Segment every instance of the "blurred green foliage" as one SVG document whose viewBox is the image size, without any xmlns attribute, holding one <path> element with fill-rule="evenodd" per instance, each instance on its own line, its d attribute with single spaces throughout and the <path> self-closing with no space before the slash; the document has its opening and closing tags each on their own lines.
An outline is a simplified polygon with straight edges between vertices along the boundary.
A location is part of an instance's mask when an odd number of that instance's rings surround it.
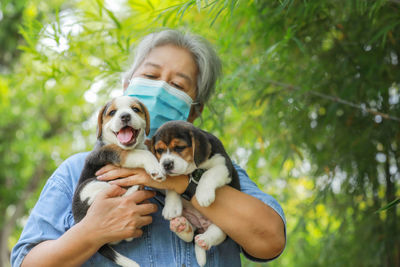
<svg viewBox="0 0 400 267">
<path fill-rule="evenodd" d="M 2 2 L 0 26 L 0 141 L 0 213 L 5 214 L 0 221 L 3 254 L 15 244 L 26 216 L 33 206 L 43 184 L 59 163 L 73 153 L 91 149 L 95 136 L 95 113 L 105 100 L 121 93 L 121 76 L 132 60 L 131 53 L 136 41 L 146 34 L 163 27 L 172 27 L 200 34 L 214 44 L 224 63 L 224 76 L 200 120 L 195 123 L 220 137 L 235 161 L 246 168 L 251 178 L 266 192 L 278 199 L 286 212 L 288 244 L 282 256 L 268 265 L 277 266 L 400 266 L 400 236 L 398 208 L 394 205 L 380 212 L 376 211 L 399 198 L 400 100 L 399 38 L 400 34 L 400 2 L 396 0 L 280 1 L 238 1 L 233 0 L 201 1 L 163 1 L 149 0 L 104 1 L 21 0 Z M 262 266 L 258 264 L 243 259 L 244 266 Z"/>
</svg>

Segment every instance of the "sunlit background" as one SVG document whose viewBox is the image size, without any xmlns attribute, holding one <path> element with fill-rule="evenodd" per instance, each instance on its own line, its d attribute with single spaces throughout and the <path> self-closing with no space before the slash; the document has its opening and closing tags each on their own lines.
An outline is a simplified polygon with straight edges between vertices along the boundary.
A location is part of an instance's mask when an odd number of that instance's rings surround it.
<svg viewBox="0 0 400 267">
<path fill-rule="evenodd" d="M 31 209 L 34 205 L 46 180 L 62 161 L 76 152 L 91 150 L 95 141 L 96 113 L 106 100 L 122 93 L 122 77 L 132 61 L 132 52 L 137 41 L 146 34 L 167 27 L 200 34 L 212 43 L 222 58 L 224 75 L 218 84 L 216 92 L 196 125 L 212 132 L 222 140 L 232 158 L 248 171 L 249 175 L 263 190 L 276 198 L 281 203 L 287 218 L 287 245 L 283 254 L 276 260 L 268 264 L 253 263 L 243 258 L 242 264 L 248 266 L 400 266 L 400 229 L 398 209 L 399 198 L 400 122 L 399 98 L 400 74 L 399 58 L 400 44 L 400 0 L 279 1 L 197 0 L 188 1 L 82 0 L 2 0 L 0 4 L 0 189 L 0 266 L 9 266 L 9 253 L 17 241 Z"/>
</svg>

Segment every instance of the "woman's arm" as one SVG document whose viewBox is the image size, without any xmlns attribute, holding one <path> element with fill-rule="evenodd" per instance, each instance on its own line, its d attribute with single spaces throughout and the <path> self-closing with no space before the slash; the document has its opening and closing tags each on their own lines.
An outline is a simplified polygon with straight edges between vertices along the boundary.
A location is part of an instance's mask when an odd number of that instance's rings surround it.
<svg viewBox="0 0 400 267">
<path fill-rule="evenodd" d="M 118 186 L 111 186 L 110 188 L 100 193 L 88 210 L 87 215 L 78 223 L 71 228 L 57 239 L 44 241 L 35 246 L 25 257 L 21 266 L 80 266 L 92 256 L 103 244 L 124 239 L 131 237 L 137 237 L 142 234 L 141 227 L 152 223 L 152 217 L 149 215 L 157 210 L 157 206 L 149 203 L 138 204 L 154 196 L 154 192 L 146 191 L 138 191 L 128 196 L 120 196 L 127 191 Z"/>
<path fill-rule="evenodd" d="M 216 197 L 214 202 L 208 207 L 201 207 L 194 196 L 191 201 L 195 208 L 217 225 L 231 238 L 245 250 L 250 255 L 256 258 L 263 259 L 271 259 L 279 255 L 282 251 L 285 245 L 284 225 L 280 216 L 270 207 L 260 200 L 254 197 L 237 190 L 229 186 L 224 186 L 216 190 Z"/>
<path fill-rule="evenodd" d="M 237 243 L 250 255 L 256 258 L 263 259 L 270 259 L 279 255 L 282 251 L 285 245 L 284 223 L 279 214 L 269 206 L 260 200 L 254 197 L 228 186 L 224 186 L 216 190 L 216 200 L 208 207 L 201 207 L 194 196 L 191 201 L 195 208 L 217 225 Z M 187 176 L 180 176 L 170 177 L 161 183 L 153 180 L 141 169 L 127 169 L 116 167 L 111 165 L 107 165 L 97 173 L 98 179 L 105 180 L 111 180 L 121 177 L 125 178 L 112 181 L 111 183 L 123 186 L 127 186 L 139 184 L 157 188 L 174 190 L 179 193 L 183 193 L 188 185 L 188 180 Z"/>
</svg>

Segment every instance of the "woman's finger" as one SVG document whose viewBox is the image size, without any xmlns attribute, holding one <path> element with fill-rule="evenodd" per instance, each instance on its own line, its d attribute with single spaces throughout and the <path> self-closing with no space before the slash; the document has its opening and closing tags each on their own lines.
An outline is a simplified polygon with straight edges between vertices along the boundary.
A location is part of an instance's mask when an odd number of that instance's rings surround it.
<svg viewBox="0 0 400 267">
<path fill-rule="evenodd" d="M 137 185 L 141 185 L 141 184 L 139 180 L 137 175 L 132 175 L 130 176 L 110 181 L 109 183 L 113 185 L 117 185 L 121 187 L 127 187 Z"/>
<path fill-rule="evenodd" d="M 151 224 L 153 220 L 152 216 L 141 216 L 139 220 L 138 218 L 137 224 L 137 228 L 140 228 L 147 225 Z"/>
<path fill-rule="evenodd" d="M 119 178 L 124 178 L 133 175 L 137 173 L 137 171 L 136 169 L 118 168 L 114 168 L 104 173 L 97 177 L 98 180 L 107 181 L 113 180 Z"/>
<path fill-rule="evenodd" d="M 135 203 L 142 203 L 142 202 L 155 196 L 155 192 L 154 191 L 144 190 L 141 190 L 134 192 L 130 195 L 126 196 L 123 197 L 129 199 Z"/>
<path fill-rule="evenodd" d="M 99 192 L 99 194 L 95 197 L 100 199 L 113 198 L 118 196 L 122 196 L 126 191 L 127 190 L 119 186 L 113 185 L 112 185 L 107 188 Z"/>
<path fill-rule="evenodd" d="M 158 209 L 157 205 L 153 203 L 148 203 L 146 204 L 141 204 L 137 205 L 136 209 L 137 213 L 143 216 L 148 215 L 152 214 L 150 213 L 155 213 Z"/>
<path fill-rule="evenodd" d="M 116 166 L 111 164 L 107 164 L 96 172 L 95 175 L 98 176 L 103 174 L 114 169 L 120 168 Z"/>
<path fill-rule="evenodd" d="M 142 236 L 143 234 L 143 230 L 142 230 L 139 228 L 137 228 L 137 230 L 136 228 L 130 237 L 133 238 L 137 238 Z"/>
</svg>

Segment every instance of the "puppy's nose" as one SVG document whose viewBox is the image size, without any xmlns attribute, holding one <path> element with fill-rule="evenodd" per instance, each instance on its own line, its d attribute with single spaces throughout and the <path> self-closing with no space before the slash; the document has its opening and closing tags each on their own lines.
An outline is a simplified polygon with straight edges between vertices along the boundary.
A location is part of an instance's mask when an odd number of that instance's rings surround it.
<svg viewBox="0 0 400 267">
<path fill-rule="evenodd" d="M 131 119 L 131 115 L 128 113 L 122 113 L 120 117 L 121 121 L 125 122 L 129 122 Z"/>
<path fill-rule="evenodd" d="M 173 169 L 174 167 L 174 162 L 172 160 L 168 160 L 163 162 L 163 166 L 166 171 L 169 171 Z"/>
</svg>

